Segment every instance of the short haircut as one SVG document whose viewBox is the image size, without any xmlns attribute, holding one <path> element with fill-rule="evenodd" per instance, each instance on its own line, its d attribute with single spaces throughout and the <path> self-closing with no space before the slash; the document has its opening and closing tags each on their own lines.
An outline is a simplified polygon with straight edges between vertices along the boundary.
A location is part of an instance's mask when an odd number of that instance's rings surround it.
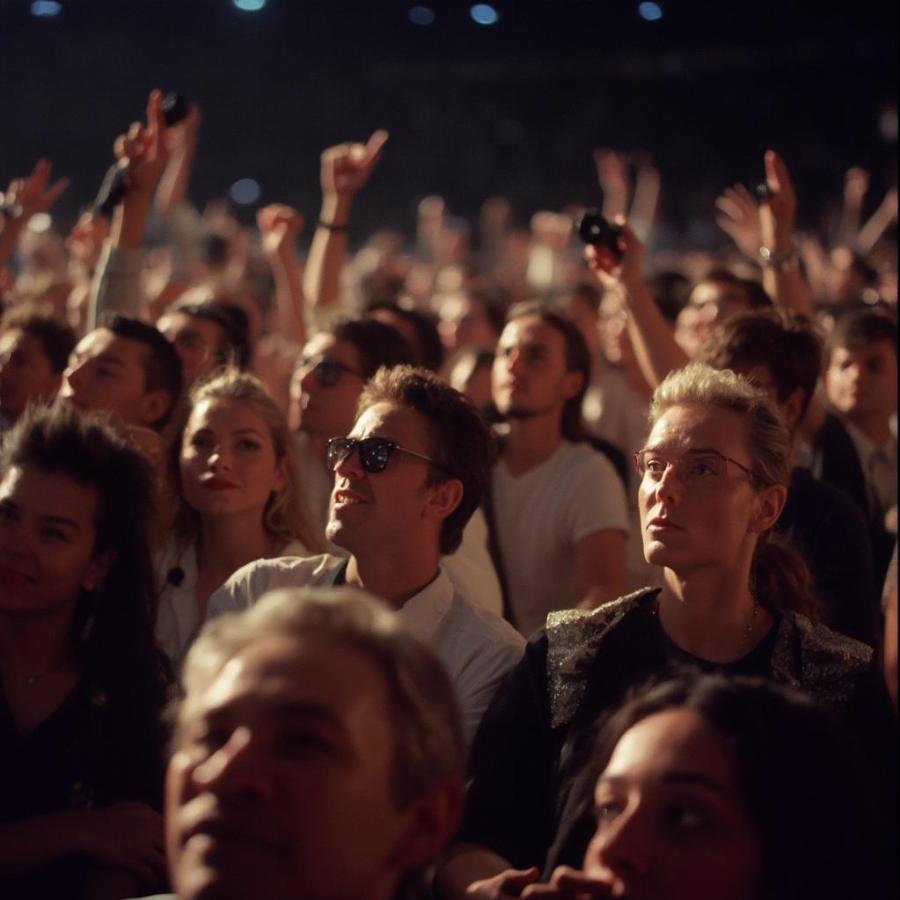
<svg viewBox="0 0 900 900">
<path fill-rule="evenodd" d="M 181 361 L 174 347 L 155 327 L 135 318 L 113 313 L 101 322 L 99 327 L 107 329 L 117 336 L 143 344 L 148 351 L 144 360 L 145 382 L 145 391 L 162 390 L 170 397 L 170 403 L 163 415 L 150 425 L 158 431 L 164 427 L 177 405 L 183 386 L 183 377 Z"/>
<path fill-rule="evenodd" d="M 421 352 L 421 359 L 415 361 L 416 364 L 433 371 L 439 371 L 444 363 L 444 350 L 440 338 L 436 322 L 433 316 L 420 310 L 403 305 L 399 302 L 394 302 L 379 300 L 367 305 L 367 315 L 380 310 L 386 310 L 409 323 L 414 330 Z"/>
<path fill-rule="evenodd" d="M 661 712 L 683 709 L 697 714 L 720 735 L 731 756 L 738 797 L 761 848 L 759 896 L 779 900 L 835 900 L 846 897 L 871 898 L 890 895 L 885 889 L 886 865 L 893 852 L 879 832 L 877 801 L 866 774 L 864 757 L 845 724 L 802 692 L 763 679 L 686 673 L 671 680 L 635 691 L 601 728 L 593 767 L 599 773 L 605 769 L 620 738 L 636 724 Z"/>
<path fill-rule="evenodd" d="M 183 738 L 184 727 L 201 697 L 213 683 L 227 661 L 257 641 L 271 637 L 318 637 L 344 644 L 367 656 L 378 668 L 386 682 L 390 717 L 394 740 L 394 757 L 391 776 L 391 798 L 398 809 L 404 809 L 436 782 L 448 779 L 462 781 L 466 756 L 461 717 L 455 691 L 447 673 L 431 649 L 406 631 L 397 616 L 375 597 L 353 588 L 312 587 L 271 591 L 246 612 L 227 614 L 208 623 L 188 652 L 183 675 L 185 695 L 177 714 L 176 747 Z"/>
<path fill-rule="evenodd" d="M 412 410 L 425 419 L 432 437 L 432 456 L 435 462 L 431 469 L 431 484 L 453 478 L 459 480 L 463 487 L 463 496 L 458 506 L 442 523 L 440 545 L 442 554 L 454 553 L 460 545 L 465 526 L 486 495 L 492 467 L 496 453 L 493 437 L 479 411 L 469 399 L 426 370 L 403 365 L 391 369 L 381 368 L 363 390 L 357 412 L 358 416 L 375 404 L 385 402 Z"/>
<path fill-rule="evenodd" d="M 746 444 L 751 461 L 750 468 L 754 476 L 752 483 L 757 490 L 774 485 L 789 486 L 791 474 L 791 439 L 787 428 L 768 397 L 746 379 L 727 369 L 719 370 L 701 362 L 694 362 L 669 374 L 655 390 L 651 401 L 649 416 L 651 426 L 671 408 L 681 406 L 702 406 L 731 412 L 742 418 L 746 426 Z M 751 571 L 751 586 L 760 604 L 773 610 L 788 609 L 814 617 L 819 614 L 820 606 L 812 591 L 812 580 L 804 559 L 797 550 L 773 534 L 772 528 L 758 536 Z"/>
<path fill-rule="evenodd" d="M 821 345 L 819 339 L 808 325 L 772 308 L 753 313 L 743 313 L 730 318 L 716 328 L 701 351 L 701 359 L 718 370 L 765 365 L 774 380 L 779 402 L 784 402 L 798 387 L 803 390 L 803 403 L 801 415 L 805 413 L 815 390 L 821 365 Z"/>
<path fill-rule="evenodd" d="M 17 329 L 37 339 L 40 343 L 44 354 L 48 357 L 52 370 L 56 373 L 62 373 L 68 365 L 69 357 L 77 342 L 76 335 L 70 327 L 51 314 L 31 305 L 26 305 L 13 308 L 4 313 L 0 325 L 0 332 Z"/>
<path fill-rule="evenodd" d="M 844 314 L 838 318 L 828 340 L 824 362 L 825 368 L 829 365 L 834 351 L 838 348 L 846 348 L 854 353 L 874 343 L 881 341 L 888 341 L 896 353 L 898 334 L 897 320 L 892 316 L 882 312 L 867 309 Z"/>
<path fill-rule="evenodd" d="M 579 372 L 582 377 L 582 383 L 578 392 L 567 400 L 563 408 L 561 420 L 561 430 L 563 437 L 572 442 L 584 441 L 588 438 L 583 422 L 582 409 L 584 398 L 590 384 L 592 370 L 590 352 L 579 328 L 567 318 L 541 302 L 527 302 L 518 304 L 510 308 L 506 319 L 507 323 L 523 317 L 535 317 L 556 330 L 562 335 L 564 342 L 566 372 Z"/>
<path fill-rule="evenodd" d="M 216 362 L 222 366 L 231 365 L 243 370 L 248 366 L 250 359 L 249 321 L 246 312 L 239 306 L 212 299 L 204 300 L 196 300 L 186 299 L 175 302 L 163 315 L 170 313 L 181 313 L 190 317 L 202 319 L 213 322 L 221 329 L 223 340 L 216 350 Z"/>
<path fill-rule="evenodd" d="M 729 286 L 743 292 L 751 309 L 759 309 L 772 306 L 772 301 L 760 283 L 751 279 L 741 277 L 726 268 L 715 268 L 709 272 L 696 283 L 713 282 Z"/>
<path fill-rule="evenodd" d="M 346 318 L 339 320 L 326 331 L 336 340 L 349 343 L 356 349 L 360 362 L 361 374 L 364 379 L 370 379 L 381 366 L 390 367 L 403 364 L 414 364 L 414 355 L 408 341 L 394 328 L 375 319 L 367 318 Z"/>
</svg>

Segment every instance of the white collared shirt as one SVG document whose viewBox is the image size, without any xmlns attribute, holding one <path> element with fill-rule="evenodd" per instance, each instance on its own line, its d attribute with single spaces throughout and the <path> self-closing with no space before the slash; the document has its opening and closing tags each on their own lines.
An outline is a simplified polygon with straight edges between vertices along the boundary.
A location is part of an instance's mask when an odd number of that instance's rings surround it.
<svg viewBox="0 0 900 900">
<path fill-rule="evenodd" d="M 503 619 L 464 598 L 441 567 L 436 578 L 404 604 L 396 613 L 412 635 L 430 646 L 445 666 L 455 687 L 462 711 L 467 743 L 471 742 L 478 724 L 501 680 L 522 657 L 525 642 L 521 635 Z M 209 600 L 207 621 L 228 612 L 246 610 L 268 591 L 279 588 L 333 585 L 347 560 L 326 554 L 308 558 L 283 558 L 255 561 L 237 571 Z"/>
</svg>

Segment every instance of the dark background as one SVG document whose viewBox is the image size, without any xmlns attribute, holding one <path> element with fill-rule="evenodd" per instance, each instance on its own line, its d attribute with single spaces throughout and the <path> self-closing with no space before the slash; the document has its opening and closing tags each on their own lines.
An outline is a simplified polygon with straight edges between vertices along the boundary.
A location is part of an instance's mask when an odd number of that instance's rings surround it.
<svg viewBox="0 0 900 900">
<path fill-rule="evenodd" d="M 597 199 L 591 149 L 599 145 L 650 152 L 663 173 L 662 218 L 691 244 L 710 244 L 720 239 L 712 222 L 712 201 L 725 184 L 761 178 L 763 150 L 771 145 L 784 154 L 800 187 L 802 225 L 819 221 L 849 165 L 861 164 L 873 171 L 872 205 L 895 177 L 896 139 L 885 139 L 878 124 L 885 109 L 896 110 L 897 10 L 890 3 L 690 2 L 659 0 L 665 16 L 655 23 L 640 19 L 637 2 L 590 0 L 498 0 L 499 23 L 480 27 L 469 18 L 467 1 L 433 0 L 436 22 L 425 29 L 409 23 L 407 1 L 271 0 L 260 13 L 241 12 L 226 0 L 63 0 L 63 13 L 47 20 L 30 15 L 30 0 L 0 0 L 0 71 L 3 93 L 0 181 L 25 172 L 42 155 L 75 181 L 59 206 L 64 220 L 92 198 L 111 157 L 112 138 L 142 113 L 150 87 L 182 91 L 201 103 L 204 119 L 191 193 L 197 204 L 224 194 L 237 178 L 254 177 L 262 186 L 261 202 L 288 201 L 313 218 L 318 204 L 318 153 L 327 145 L 344 140 L 363 140 L 378 126 L 392 132 L 383 162 L 358 204 L 356 218 L 361 235 L 383 223 L 411 231 L 417 200 L 429 193 L 443 194 L 453 212 L 471 218 L 487 195 L 506 194 L 522 222 L 535 210 Z"/>
</svg>

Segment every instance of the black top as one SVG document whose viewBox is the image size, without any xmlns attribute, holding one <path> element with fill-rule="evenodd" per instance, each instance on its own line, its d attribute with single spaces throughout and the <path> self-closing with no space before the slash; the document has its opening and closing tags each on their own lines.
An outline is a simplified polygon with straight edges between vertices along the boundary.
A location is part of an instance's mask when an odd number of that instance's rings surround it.
<svg viewBox="0 0 900 900">
<path fill-rule="evenodd" d="M 871 649 L 792 614 L 784 613 L 752 652 L 732 664 L 714 664 L 691 656 L 673 644 L 663 631 L 656 615 L 655 591 L 644 590 L 587 613 L 576 611 L 550 614 L 547 628 L 530 639 L 524 658 L 499 689 L 480 726 L 471 753 L 471 780 L 460 841 L 483 844 L 508 859 L 515 869 L 538 865 L 548 874 L 558 864 L 580 867 L 593 827 L 589 814 L 595 775 L 588 763 L 598 722 L 618 706 L 629 689 L 689 666 L 710 671 L 765 677 L 800 688 L 839 712 L 878 762 L 878 772 L 893 772 L 896 741 L 893 713 L 883 685 L 871 664 Z"/>
<path fill-rule="evenodd" d="M 844 492 L 827 483 L 817 480 L 806 469 L 794 468 L 786 503 L 775 529 L 802 554 L 812 574 L 815 593 L 822 605 L 822 620 L 828 627 L 875 647 L 880 629 L 880 590 L 876 580 L 870 532 L 864 515 Z"/>
<path fill-rule="evenodd" d="M 0 822 L 7 824 L 54 812 L 89 810 L 127 801 L 139 801 L 161 810 L 165 735 L 158 708 L 143 711 L 123 693 L 110 692 L 88 676 L 83 676 L 56 711 L 24 735 L 17 730 L 0 683 Z M 0 884 L 0 897 L 9 898 L 77 897 L 87 860 L 71 857 Z"/>
</svg>

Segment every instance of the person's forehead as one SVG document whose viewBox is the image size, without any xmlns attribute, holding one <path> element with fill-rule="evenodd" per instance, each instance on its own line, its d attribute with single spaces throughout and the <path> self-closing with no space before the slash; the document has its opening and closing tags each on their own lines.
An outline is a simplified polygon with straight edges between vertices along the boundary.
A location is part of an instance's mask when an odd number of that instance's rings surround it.
<svg viewBox="0 0 900 900">
<path fill-rule="evenodd" d="M 169 337 L 189 332 L 195 333 L 203 336 L 210 340 L 216 340 L 223 331 L 217 322 L 203 316 L 192 316 L 180 311 L 176 311 L 167 314 L 160 318 L 157 324 L 158 329 Z"/>
<path fill-rule="evenodd" d="M 654 424 L 647 442 L 648 447 L 676 453 L 684 453 L 698 449 L 713 449 L 726 456 L 740 459 L 742 454 L 746 455 L 745 444 L 745 422 L 740 415 L 729 410 L 698 404 L 670 407 Z"/>
<path fill-rule="evenodd" d="M 411 449 L 422 449 L 424 453 L 428 443 L 429 429 L 426 420 L 415 410 L 388 402 L 380 402 L 364 410 L 355 423 L 351 433 L 353 437 L 362 438 L 372 436 L 388 438 Z"/>
<path fill-rule="evenodd" d="M 564 338 L 557 328 L 543 321 L 539 316 L 523 316 L 507 323 L 500 338 L 500 345 L 505 347 L 530 345 L 563 351 L 564 347 Z"/>
<path fill-rule="evenodd" d="M 100 327 L 86 335 L 78 344 L 75 351 L 76 355 L 80 357 L 94 357 L 105 355 L 115 359 L 127 365 L 143 365 L 148 350 L 141 342 L 124 336 L 118 335 L 106 328 Z"/>
<path fill-rule="evenodd" d="M 264 436 L 269 436 L 269 430 L 262 418 L 249 404 L 234 399 L 217 397 L 208 397 L 201 400 L 195 404 L 190 417 L 190 428 L 194 430 L 205 428 L 226 432 L 253 430 Z"/>
<path fill-rule="evenodd" d="M 832 359 L 853 360 L 859 360 L 879 358 L 897 359 L 897 346 L 888 339 L 881 339 L 857 346 L 838 345 L 833 349 Z"/>
<path fill-rule="evenodd" d="M 338 640 L 312 633 L 304 635 L 272 635 L 255 641 L 231 658 L 204 693 L 196 713 L 202 716 L 226 714 L 236 719 L 252 720 L 308 717 L 344 730 L 350 736 L 364 740 L 380 722 L 382 734 L 388 727 L 386 683 L 376 663 L 362 651 Z"/>
<path fill-rule="evenodd" d="M 26 505 L 33 514 L 47 518 L 62 518 L 73 522 L 86 531 L 93 529 L 97 500 L 96 489 L 91 485 L 81 484 L 62 472 L 50 472 L 30 466 L 13 466 L 5 474 L 0 482 L 0 499 Z"/>
<path fill-rule="evenodd" d="M 360 355 L 355 345 L 348 341 L 340 340 L 325 332 L 318 334 L 308 341 L 304 348 L 303 356 L 308 357 L 320 356 L 340 363 L 354 370 L 359 368 L 360 362 Z"/>
<path fill-rule="evenodd" d="M 701 715 L 692 710 L 682 708 L 666 710 L 644 718 L 628 730 L 620 739 L 598 785 L 598 789 L 605 779 L 621 779 L 663 783 L 674 776 L 689 780 L 696 779 L 718 787 L 726 794 L 735 792 L 734 763 L 725 741 Z"/>
<path fill-rule="evenodd" d="M 714 281 L 703 281 L 697 284 L 691 292 L 689 301 L 691 305 L 697 306 L 709 303 L 723 303 L 750 306 L 746 292 L 737 286 L 713 280 Z"/>
</svg>

